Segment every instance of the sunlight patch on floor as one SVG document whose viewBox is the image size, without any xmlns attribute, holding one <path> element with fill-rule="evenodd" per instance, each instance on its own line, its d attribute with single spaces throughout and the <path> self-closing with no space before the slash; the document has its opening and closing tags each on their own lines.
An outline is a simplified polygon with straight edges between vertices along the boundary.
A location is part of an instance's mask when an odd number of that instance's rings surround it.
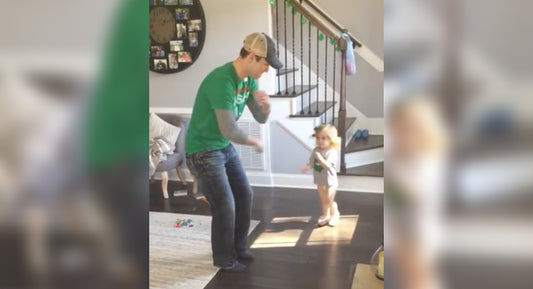
<svg viewBox="0 0 533 289">
<path fill-rule="evenodd" d="M 311 216 L 295 217 L 279 217 L 275 218 L 267 225 L 265 230 L 261 233 L 250 248 L 267 248 L 290 247 L 295 247 L 298 243 L 305 246 L 331 244 L 350 244 L 354 235 L 356 229 L 359 215 L 346 215 L 341 217 L 337 226 L 333 227 L 325 226 L 320 228 L 316 227 L 315 220 Z M 308 234 L 301 234 L 306 231 Z"/>
<path fill-rule="evenodd" d="M 306 244 L 309 245 L 337 244 L 350 244 L 354 235 L 356 229 L 359 216 L 357 215 L 346 215 L 340 217 L 340 220 L 336 227 L 332 227 L 326 226 L 314 229 L 311 234 Z"/>
<path fill-rule="evenodd" d="M 301 217 L 278 217 L 274 218 L 264 231 L 255 241 L 250 248 L 295 247 L 303 231 L 308 225 L 311 218 L 310 216 L 305 216 Z"/>
</svg>

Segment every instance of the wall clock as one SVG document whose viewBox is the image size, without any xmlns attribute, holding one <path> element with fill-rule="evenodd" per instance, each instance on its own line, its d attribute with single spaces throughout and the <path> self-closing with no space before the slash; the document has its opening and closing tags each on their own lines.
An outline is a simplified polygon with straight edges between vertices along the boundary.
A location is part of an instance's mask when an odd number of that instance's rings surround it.
<svg viewBox="0 0 533 289">
<path fill-rule="evenodd" d="M 174 36 L 176 32 L 176 22 L 172 13 L 172 12 L 164 7 L 156 7 L 150 11 L 149 21 L 150 25 L 150 35 L 152 39 L 161 44 L 165 44 L 169 42 Z"/>
<path fill-rule="evenodd" d="M 150 0 L 150 6 L 149 22 L 150 26 L 150 62 L 149 66 L 150 70 L 159 73 L 173 73 L 182 71 L 191 66 L 198 58 L 202 49 L 205 39 L 206 24 L 203 10 L 199 0 Z"/>
</svg>

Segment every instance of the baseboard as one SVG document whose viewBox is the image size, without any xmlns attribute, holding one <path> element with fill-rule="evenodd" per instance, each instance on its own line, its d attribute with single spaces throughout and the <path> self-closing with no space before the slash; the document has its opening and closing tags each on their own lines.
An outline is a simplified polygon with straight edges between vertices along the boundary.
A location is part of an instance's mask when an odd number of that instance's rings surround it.
<svg viewBox="0 0 533 289">
<path fill-rule="evenodd" d="M 247 176 L 249 181 L 252 186 L 257 186 L 270 187 L 274 186 L 273 179 L 271 174 L 267 172 L 257 171 L 253 171 L 249 170 L 245 172 Z"/>
<path fill-rule="evenodd" d="M 339 184 L 338 190 L 355 192 L 378 193 L 384 193 L 384 177 L 350 176 L 338 176 Z M 272 178 L 273 182 L 272 186 L 278 187 L 304 188 L 309 189 L 316 189 L 316 185 L 314 184 L 312 175 L 290 174 L 272 174 Z M 253 184 L 260 187 L 262 184 Z"/>
<path fill-rule="evenodd" d="M 271 174 L 267 172 L 255 171 L 247 171 L 248 180 L 252 186 L 267 187 L 282 187 L 308 189 L 316 189 L 316 185 L 313 184 L 313 179 L 312 175 L 294 174 Z M 339 184 L 338 190 L 354 192 L 377 193 L 384 193 L 384 177 L 350 176 L 338 176 Z M 178 181 L 178 176 L 169 174 L 169 181 Z M 187 175 L 187 181 L 191 182 L 192 178 Z M 159 174 L 158 173 L 154 179 L 160 179 Z"/>
<path fill-rule="evenodd" d="M 309 189 L 316 189 L 316 185 L 314 184 L 312 175 L 294 174 L 270 174 L 266 172 L 255 172 L 247 171 L 247 175 L 251 185 L 263 187 L 283 187 Z M 378 193 L 384 193 L 384 177 L 350 176 L 338 176 L 339 184 L 338 190 L 355 192 Z"/>
</svg>

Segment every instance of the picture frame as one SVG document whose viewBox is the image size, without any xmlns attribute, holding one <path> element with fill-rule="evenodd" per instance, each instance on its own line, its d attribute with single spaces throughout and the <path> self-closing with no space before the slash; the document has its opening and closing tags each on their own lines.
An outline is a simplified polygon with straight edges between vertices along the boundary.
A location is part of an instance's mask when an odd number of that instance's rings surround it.
<svg viewBox="0 0 533 289">
<path fill-rule="evenodd" d="M 185 70 L 192 65 L 199 57 L 205 42 L 206 34 L 206 24 L 205 15 L 200 0 L 149 0 L 150 10 L 159 9 L 157 13 L 151 13 L 150 18 L 154 17 L 150 27 L 149 64 L 150 71 L 164 74 L 180 72 Z M 168 14 L 164 21 L 157 21 L 157 15 Z M 158 23 L 165 23 L 166 27 L 157 27 Z M 165 13 L 159 13 L 162 9 L 166 10 Z"/>
<path fill-rule="evenodd" d="M 190 16 L 190 12 L 189 8 L 178 8 L 176 9 L 175 10 L 175 16 L 177 21 L 180 20 L 188 20 Z"/>
<path fill-rule="evenodd" d="M 153 62 L 154 62 L 154 66 L 155 70 L 163 70 L 167 69 L 167 60 L 165 59 L 154 59 Z"/>
</svg>

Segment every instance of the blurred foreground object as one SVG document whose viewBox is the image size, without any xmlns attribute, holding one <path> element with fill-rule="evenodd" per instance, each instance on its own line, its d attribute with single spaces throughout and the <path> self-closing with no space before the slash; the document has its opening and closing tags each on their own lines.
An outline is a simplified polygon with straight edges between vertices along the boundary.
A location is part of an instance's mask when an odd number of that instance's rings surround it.
<svg viewBox="0 0 533 289">
<path fill-rule="evenodd" d="M 0 151 L 0 265 L 0 288 L 148 288 L 148 201 L 145 162 L 140 153 L 147 137 L 148 79 L 144 58 L 147 54 L 148 4 L 143 1 L 45 1 L 27 10 L 27 3 L 11 2 L 5 4 L 0 13 L 3 41 L 0 47 L 0 135 L 2 147 Z M 102 153 L 94 143 L 108 144 L 108 154 Z M 87 127 L 95 128 L 102 133 L 88 136 Z M 103 63 L 98 51 L 107 46 Z M 127 131 L 120 124 L 129 123 L 130 127 Z M 121 144 L 120 153 L 112 149 Z M 21 15 L 13 14 L 14 11 L 24 11 Z M 111 43 L 101 44 L 107 37 Z"/>
<path fill-rule="evenodd" d="M 533 106 L 532 95 L 533 58 L 530 54 L 533 41 L 530 31 L 532 2 L 524 1 L 432 1 L 403 0 L 385 2 L 385 52 L 387 66 L 385 70 L 386 136 L 387 163 L 386 168 L 386 240 L 387 288 L 523 288 L 531 288 L 533 267 L 533 177 Z M 444 145 L 428 154 L 431 143 Z M 445 140 L 435 142 L 429 139 Z"/>
</svg>

